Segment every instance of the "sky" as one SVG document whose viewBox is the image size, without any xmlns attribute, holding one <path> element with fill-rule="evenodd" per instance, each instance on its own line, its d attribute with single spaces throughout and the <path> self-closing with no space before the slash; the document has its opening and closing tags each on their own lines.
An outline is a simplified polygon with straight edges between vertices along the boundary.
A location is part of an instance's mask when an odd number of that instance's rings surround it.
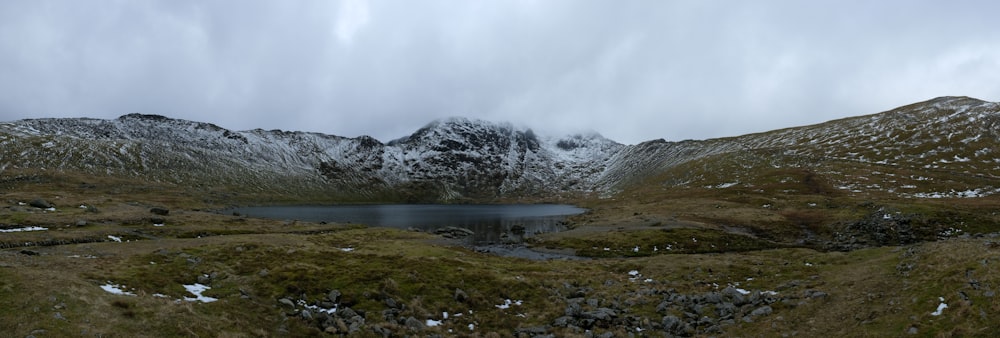
<svg viewBox="0 0 1000 338">
<path fill-rule="evenodd" d="M 940 96 L 968 96 L 1000 102 L 1000 24 L 995 24 L 1000 1 L 843 0 L 677 1 L 663 0 L 608 1 L 586 0 L 329 0 L 264 1 L 244 0 L 100 0 L 86 1 L 0 0 L 0 121 L 49 117 L 115 118 L 128 113 L 154 114 L 215 124 L 232 130 L 271 129 L 318 132 L 349 137 L 368 135 L 386 141 L 405 136 L 436 119 L 456 116 L 511 123 L 551 136 L 593 131 L 627 145 L 660 138 L 673 141 L 734 136 L 875 113 Z"/>
</svg>

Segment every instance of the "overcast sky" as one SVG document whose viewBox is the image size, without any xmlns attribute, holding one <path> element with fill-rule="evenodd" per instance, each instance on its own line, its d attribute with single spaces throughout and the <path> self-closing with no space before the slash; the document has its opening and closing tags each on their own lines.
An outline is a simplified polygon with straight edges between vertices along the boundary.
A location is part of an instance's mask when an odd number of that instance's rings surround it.
<svg viewBox="0 0 1000 338">
<path fill-rule="evenodd" d="M 530 0 L 375 1 L 260 1 L 10 0 L 0 2 L 0 121 L 45 117 L 112 117 L 137 112 L 213 123 L 237 131 L 257 128 L 310 131 L 351 137 L 369 134 L 385 142 L 408 134 L 437 118 L 459 116 L 519 124 L 547 135 L 594 130 L 624 144 L 654 139 L 681 140 L 732 136 L 873 113 L 939 96 L 960 95 L 1000 101 L 1000 1 L 872 1 L 868 0 L 792 1 L 644 1 Z"/>
</svg>

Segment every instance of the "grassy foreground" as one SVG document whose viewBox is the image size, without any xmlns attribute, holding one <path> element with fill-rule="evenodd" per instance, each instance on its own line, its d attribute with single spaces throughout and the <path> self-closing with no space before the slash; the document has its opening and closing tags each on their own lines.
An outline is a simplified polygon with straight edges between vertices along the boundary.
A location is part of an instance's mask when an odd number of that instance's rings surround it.
<svg viewBox="0 0 1000 338">
<path fill-rule="evenodd" d="M 2 228 L 45 227 L 46 231 L 0 232 L 0 331 L 11 337 L 82 336 L 374 336 L 471 336 L 661 336 L 665 333 L 700 336 L 992 336 L 1000 313 L 1000 237 L 964 236 L 900 246 L 886 246 L 843 252 L 825 252 L 776 242 L 763 236 L 746 236 L 711 219 L 752 219 L 755 225 L 786 222 L 785 211 L 760 210 L 761 201 L 703 196 L 659 204 L 636 197 L 631 203 L 595 202 L 593 212 L 576 219 L 576 230 L 536 237 L 534 247 L 576 252 L 594 259 L 534 261 L 477 253 L 428 234 L 381 228 L 252 219 L 197 210 L 211 206 L 200 195 L 167 186 L 133 187 L 103 182 L 92 183 L 41 181 L 6 185 L 0 211 Z M 728 291 L 739 290 L 760 300 L 727 313 L 730 302 L 692 301 Z M 823 217 L 869 212 L 834 196 L 816 203 L 850 205 Z M 218 301 L 200 302 L 183 285 L 209 286 L 203 295 Z M 55 212 L 24 205 L 39 196 L 55 204 Z M 341 315 L 350 308 L 351 318 L 336 314 L 325 317 L 321 310 L 335 305 Z M 153 206 L 171 209 L 166 216 L 150 213 Z M 675 325 L 670 318 L 679 318 L 689 326 Z"/>
</svg>

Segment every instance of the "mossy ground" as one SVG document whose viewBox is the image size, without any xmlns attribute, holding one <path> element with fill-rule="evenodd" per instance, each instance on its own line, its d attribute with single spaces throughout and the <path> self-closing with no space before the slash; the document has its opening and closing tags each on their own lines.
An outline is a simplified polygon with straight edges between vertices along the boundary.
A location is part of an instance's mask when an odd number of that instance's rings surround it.
<svg viewBox="0 0 1000 338">
<path fill-rule="evenodd" d="M 364 312 L 368 325 L 381 325 L 406 334 L 438 334 L 463 336 L 514 335 L 515 328 L 545 325 L 564 314 L 567 296 L 579 289 L 588 290 L 585 297 L 628 305 L 629 314 L 658 321 L 657 305 L 663 297 L 652 290 L 702 293 L 730 285 L 800 297 L 800 302 L 776 303 L 770 316 L 725 327 L 724 336 L 824 335 L 843 336 L 901 336 L 913 328 L 922 336 L 988 336 L 995 332 L 1000 302 L 994 294 L 1000 286 L 1000 239 L 977 236 L 844 252 L 821 252 L 794 241 L 806 230 L 821 234 L 833 224 L 862 217 L 881 207 L 925 216 L 928 225 L 961 227 L 966 234 L 995 232 L 996 214 L 987 213 L 996 199 L 924 200 L 861 196 L 808 188 L 826 179 L 822 174 L 808 182 L 806 170 L 773 174 L 777 187 L 716 189 L 652 186 L 627 192 L 613 199 L 579 201 L 593 211 L 572 219 L 575 230 L 535 237 L 533 247 L 572 250 L 595 259 L 572 261 L 534 261 L 493 256 L 450 245 L 431 235 L 399 230 L 255 219 L 200 211 L 221 205 L 206 202 L 213 191 L 112 180 L 56 177 L 5 183 L 0 224 L 46 226 L 48 231 L 0 233 L 0 243 L 49 243 L 0 250 L 0 330 L 12 336 L 304 336 L 321 334 L 321 330 L 296 316 L 288 316 L 277 299 L 321 300 L 331 289 L 343 293 L 341 302 Z M 439 326 L 417 331 L 381 320 L 387 298 L 405 304 L 404 316 L 442 321 L 444 311 L 452 315 Z M 212 277 L 205 295 L 220 299 L 212 304 L 177 300 L 190 295 L 181 285 L 195 283 L 205 274 Z M 49 212 L 17 206 L 38 196 L 57 204 L 57 211 Z M 153 226 L 148 208 L 155 206 L 171 209 L 163 227 Z M 99 288 L 108 283 L 124 286 L 137 296 L 114 295 Z M 800 296 L 807 290 L 821 290 L 830 296 L 813 300 Z M 614 327 L 595 329 L 625 336 L 635 328 Z M 553 327 L 558 336 L 575 336 L 583 332 Z M 496 307 L 507 299 L 524 301 L 505 310 Z M 941 297 L 948 306 L 939 316 L 932 315 Z M 457 301 L 454 290 L 462 289 L 469 297 Z M 125 243 L 109 241 L 107 235 L 119 236 Z M 642 275 L 638 280 L 628 273 L 634 269 Z M 771 193 L 796 189 L 803 193 Z M 86 243 L 60 244 L 82 239 Z"/>
</svg>

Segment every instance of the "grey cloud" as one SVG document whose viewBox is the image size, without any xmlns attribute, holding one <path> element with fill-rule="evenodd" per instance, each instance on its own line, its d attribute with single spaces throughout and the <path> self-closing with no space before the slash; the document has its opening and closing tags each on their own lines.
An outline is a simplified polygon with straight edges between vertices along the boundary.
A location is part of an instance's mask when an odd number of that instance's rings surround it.
<svg viewBox="0 0 1000 338">
<path fill-rule="evenodd" d="M 1000 85 L 994 78 L 1000 69 L 1000 49 L 994 42 L 999 30 L 990 15 L 998 6 L 988 1 L 960 1 L 947 4 L 929 1 L 631 1 L 437 1 L 403 2 L 357 0 L 335 1 L 108 1 L 92 2 L 66 1 L 8 1 L 0 5 L 0 119 L 71 116 L 111 117 L 130 112 L 142 112 L 215 123 L 234 130 L 255 128 L 315 131 L 347 136 L 371 135 L 384 141 L 404 135 L 439 117 L 460 116 L 512 122 L 554 133 L 594 130 L 627 144 L 658 138 L 673 140 L 732 136 L 880 111 L 941 95 L 968 95 L 996 101 Z"/>
</svg>

